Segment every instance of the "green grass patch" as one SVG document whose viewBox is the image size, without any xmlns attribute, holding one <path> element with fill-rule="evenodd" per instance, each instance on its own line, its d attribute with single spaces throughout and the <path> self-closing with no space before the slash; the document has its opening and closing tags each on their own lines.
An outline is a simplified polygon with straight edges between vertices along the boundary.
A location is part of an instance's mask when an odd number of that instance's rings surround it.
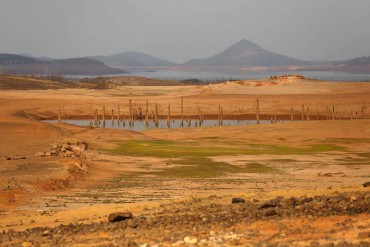
<svg viewBox="0 0 370 247">
<path fill-rule="evenodd" d="M 344 148 L 333 145 L 323 144 L 301 147 L 293 147 L 272 145 L 252 144 L 246 144 L 242 145 L 239 143 L 232 147 L 209 146 L 202 146 L 200 142 L 181 142 L 158 140 L 151 141 L 133 140 L 121 141 L 117 142 L 118 146 L 117 148 L 106 150 L 108 152 L 115 155 L 142 156 L 165 158 L 201 158 L 214 156 L 233 155 L 243 154 L 246 155 L 271 154 L 279 154 L 283 155 L 292 154 L 309 154 L 333 151 L 343 150 Z"/>
<path fill-rule="evenodd" d="M 143 174 L 152 174 L 159 177 L 184 178 L 213 178 L 235 173 L 281 173 L 281 171 L 270 166 L 254 162 L 247 162 L 243 165 L 237 166 L 222 162 L 214 161 L 209 157 L 229 155 L 244 155 L 277 154 L 283 155 L 292 154 L 309 154 L 333 151 L 342 150 L 343 148 L 332 145 L 316 145 L 301 147 L 294 147 L 270 145 L 235 143 L 228 146 L 219 146 L 218 143 L 193 142 L 182 142 L 159 140 L 132 140 L 128 141 L 117 141 L 118 147 L 106 151 L 114 155 L 125 155 L 129 156 L 169 158 L 178 158 L 170 162 L 175 166 L 170 166 L 162 170 L 144 172 Z M 280 162 L 294 162 L 294 160 L 286 159 L 277 159 L 271 161 Z M 144 164 L 139 168 L 150 169 L 150 164 Z M 132 184 L 127 183 L 126 186 L 136 186 L 135 181 L 129 180 Z"/>
<path fill-rule="evenodd" d="M 339 162 L 340 165 L 370 165 L 370 153 L 366 152 L 361 152 L 363 153 L 356 153 L 357 157 L 347 157 L 339 159 L 335 159 Z"/>
</svg>

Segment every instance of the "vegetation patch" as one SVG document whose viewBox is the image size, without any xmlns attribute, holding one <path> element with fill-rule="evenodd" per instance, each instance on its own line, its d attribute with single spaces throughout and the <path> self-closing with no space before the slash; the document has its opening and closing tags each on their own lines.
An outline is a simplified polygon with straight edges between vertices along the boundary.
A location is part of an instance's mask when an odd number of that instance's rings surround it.
<svg viewBox="0 0 370 247">
<path fill-rule="evenodd" d="M 254 144 L 247 144 L 237 143 L 231 147 L 208 146 L 204 145 L 200 142 L 179 142 L 163 140 L 131 140 L 127 141 L 117 141 L 118 147 L 106 151 L 112 154 L 117 155 L 157 157 L 162 158 L 202 158 L 214 156 L 235 155 L 248 155 L 271 154 L 283 155 L 294 154 L 309 154 L 333 151 L 337 151 L 344 150 L 344 148 L 328 144 L 323 144 L 300 147 L 293 147 L 272 145 Z"/>
<path fill-rule="evenodd" d="M 235 173 L 281 173 L 281 171 L 270 166 L 254 162 L 248 162 L 243 165 L 239 166 L 232 165 L 225 162 L 214 161 L 209 157 L 229 155 L 247 155 L 270 154 L 279 154 L 283 155 L 292 154 L 308 154 L 332 151 L 342 150 L 343 148 L 332 145 L 316 145 L 301 147 L 294 147 L 254 144 L 248 144 L 239 142 L 229 146 L 223 147 L 217 146 L 218 144 L 191 141 L 187 142 L 180 142 L 164 140 L 131 140 L 127 141 L 117 141 L 118 147 L 106 151 L 112 154 L 117 155 L 138 156 L 166 158 L 177 158 L 170 162 L 174 165 L 164 169 L 145 172 L 143 174 L 151 174 L 158 177 L 187 178 L 213 178 Z M 278 159 L 272 161 L 287 162 L 292 162 L 295 160 L 285 159 Z M 151 166 L 147 164 L 141 168 L 147 169 Z"/>
</svg>

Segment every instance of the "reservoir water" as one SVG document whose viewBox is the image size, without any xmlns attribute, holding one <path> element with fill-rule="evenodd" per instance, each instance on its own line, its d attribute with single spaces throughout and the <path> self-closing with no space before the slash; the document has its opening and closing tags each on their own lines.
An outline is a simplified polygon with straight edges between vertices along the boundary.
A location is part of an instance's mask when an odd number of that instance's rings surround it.
<svg viewBox="0 0 370 247">
<path fill-rule="evenodd" d="M 147 127 L 144 120 L 135 120 L 133 126 L 129 126 L 128 120 L 125 121 L 125 125 L 121 120 L 118 125 L 116 119 L 112 124 L 111 120 L 106 120 L 105 128 L 122 129 L 136 131 L 140 131 L 145 130 L 152 129 L 156 128 L 153 120 L 149 121 L 149 126 Z M 223 126 L 232 126 L 251 125 L 256 124 L 256 120 L 223 120 Z M 92 120 L 62 120 L 63 124 L 64 123 L 81 126 L 92 126 Z M 203 120 L 202 127 L 218 126 L 218 120 Z M 181 120 L 171 120 L 171 128 L 181 128 Z M 158 127 L 163 129 L 167 128 L 167 120 L 163 119 L 159 119 L 158 123 Z M 190 127 L 199 127 L 199 121 L 191 120 Z M 57 123 L 57 120 L 46 120 L 43 122 L 53 123 Z M 188 128 L 189 124 L 188 120 L 184 120 L 184 127 Z M 270 121 L 260 120 L 260 124 L 270 123 Z M 96 127 L 103 127 L 101 120 Z"/>
<path fill-rule="evenodd" d="M 206 82 L 234 80 L 263 79 L 276 75 L 295 74 L 299 74 L 312 79 L 331 81 L 348 81 L 361 82 L 365 81 L 370 82 L 370 74 L 358 74 L 342 72 L 328 71 L 265 71 L 261 72 L 239 71 L 190 71 L 168 70 L 155 70 L 151 71 L 139 70 L 133 70 L 128 73 L 111 75 L 104 75 L 107 76 L 136 76 L 168 80 L 175 80 L 179 81 L 191 79 L 195 79 Z M 98 76 L 86 76 L 83 75 L 79 76 L 68 76 L 66 77 L 79 78 L 89 77 L 92 78 Z"/>
</svg>

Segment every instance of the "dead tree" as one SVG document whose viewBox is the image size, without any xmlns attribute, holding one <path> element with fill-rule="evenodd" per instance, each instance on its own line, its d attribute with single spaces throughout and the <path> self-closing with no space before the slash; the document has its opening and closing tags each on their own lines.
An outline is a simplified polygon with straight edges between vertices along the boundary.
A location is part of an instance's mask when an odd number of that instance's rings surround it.
<svg viewBox="0 0 370 247">
<path fill-rule="evenodd" d="M 102 123 L 103 121 L 102 125 L 103 123 L 103 127 L 104 129 L 106 125 L 105 120 L 106 122 L 105 117 L 105 106 L 103 106 L 102 113 Z"/>
<path fill-rule="evenodd" d="M 183 103 L 183 95 L 181 98 L 181 127 L 185 126 L 184 125 L 184 118 Z"/>
<path fill-rule="evenodd" d="M 256 102 L 256 116 L 257 124 L 260 124 L 260 119 L 259 104 L 259 99 L 257 99 Z"/>
</svg>

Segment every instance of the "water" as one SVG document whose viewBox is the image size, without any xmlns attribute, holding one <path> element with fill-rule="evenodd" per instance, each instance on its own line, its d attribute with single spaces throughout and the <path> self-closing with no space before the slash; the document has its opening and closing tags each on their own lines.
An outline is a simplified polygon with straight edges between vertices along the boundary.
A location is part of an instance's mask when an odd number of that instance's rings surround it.
<svg viewBox="0 0 370 247">
<path fill-rule="evenodd" d="M 118 126 L 116 119 L 113 125 L 110 120 L 108 120 L 105 127 L 115 129 L 122 129 L 136 131 L 140 131 L 145 130 L 152 129 L 156 128 L 153 120 L 149 121 L 149 125 L 147 128 L 144 120 L 135 120 L 134 126 L 129 126 L 127 119 L 124 127 L 121 120 Z M 256 120 L 223 120 L 223 126 L 238 126 L 245 125 L 256 124 Z M 62 120 L 63 124 L 64 123 L 80 126 L 90 126 L 91 120 Z M 209 127 L 218 125 L 218 120 L 204 120 L 202 126 L 203 127 Z M 181 120 L 171 120 L 171 128 L 181 128 Z M 158 128 L 163 128 L 163 129 L 167 128 L 167 120 L 163 119 L 160 119 Z M 196 127 L 196 121 L 199 128 L 199 121 L 191 120 L 191 127 Z M 52 123 L 56 123 L 58 120 L 47 120 L 44 122 Z M 260 124 L 270 123 L 270 121 L 260 120 Z M 187 127 L 188 125 L 188 121 L 184 119 L 184 126 Z M 100 120 L 99 127 L 102 127 L 102 123 Z"/>
<path fill-rule="evenodd" d="M 334 81 L 355 81 L 357 82 L 366 81 L 370 82 L 370 74 L 357 74 L 341 72 L 329 71 L 265 71 L 261 72 L 239 71 L 199 71 L 191 72 L 187 71 L 171 70 L 160 70 L 150 71 L 138 70 L 134 70 L 129 73 L 112 75 L 104 75 L 107 76 L 139 76 L 143 77 L 160 79 L 165 80 L 175 80 L 179 81 L 189 79 L 197 79 L 201 81 L 207 82 L 218 81 L 237 80 L 260 79 L 265 79 L 275 75 L 294 74 L 300 74 L 306 77 L 319 80 Z M 75 78 L 81 78 L 88 77 L 92 78 L 95 76 L 68 76 Z"/>
<path fill-rule="evenodd" d="M 320 80 L 335 81 L 370 81 L 370 74 L 353 74 L 341 72 L 325 71 L 275 71 L 271 72 L 267 71 L 261 72 L 254 72 L 232 71 L 227 72 L 223 71 L 209 71 L 191 72 L 185 71 L 163 70 L 157 70 L 152 72 L 148 71 L 133 71 L 125 75 L 136 76 L 140 76 L 160 79 L 173 80 L 184 80 L 194 78 L 203 81 L 213 81 L 236 80 L 263 79 L 269 78 L 274 75 L 295 74 L 299 74 L 309 78 Z"/>
</svg>

